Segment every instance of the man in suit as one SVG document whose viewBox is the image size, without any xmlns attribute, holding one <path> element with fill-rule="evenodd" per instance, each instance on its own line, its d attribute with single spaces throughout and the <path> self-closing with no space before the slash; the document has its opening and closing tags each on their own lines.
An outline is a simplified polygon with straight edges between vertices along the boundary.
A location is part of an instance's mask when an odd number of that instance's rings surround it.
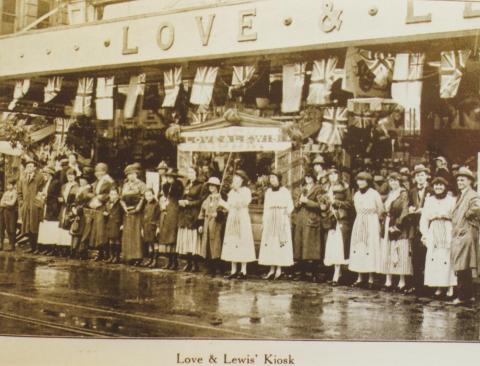
<svg viewBox="0 0 480 366">
<path fill-rule="evenodd" d="M 25 168 L 24 173 L 19 182 L 18 187 L 18 199 L 19 209 L 22 225 L 21 230 L 21 234 L 27 236 L 31 248 L 27 251 L 31 253 L 37 251 L 37 244 L 39 227 L 42 211 L 42 206 L 36 196 L 41 192 L 44 182 L 42 174 L 38 173 L 36 162 L 32 160 L 28 160 L 25 164 Z"/>
<path fill-rule="evenodd" d="M 476 191 L 472 189 L 475 177 L 471 171 L 465 167 L 460 168 L 455 176 L 459 192 L 459 197 L 453 212 L 452 223 L 452 248 L 451 246 L 452 263 L 458 279 L 457 292 L 457 297 L 453 302 L 454 305 L 465 305 L 470 303 L 474 296 L 474 292 L 472 270 L 478 270 L 479 263 L 477 259 L 478 251 L 480 210 L 480 198 Z"/>
<path fill-rule="evenodd" d="M 413 173 L 415 183 L 413 187 L 409 192 L 409 197 L 408 236 L 411 241 L 412 245 L 413 282 L 409 292 L 413 293 L 417 296 L 421 296 L 425 295 L 424 278 L 425 263 L 427 250 L 425 245 L 421 242 L 421 234 L 419 228 L 419 223 L 422 210 L 426 197 L 431 194 L 431 189 L 428 184 L 428 179 L 431 171 L 422 164 L 419 164 L 415 166 Z"/>
</svg>

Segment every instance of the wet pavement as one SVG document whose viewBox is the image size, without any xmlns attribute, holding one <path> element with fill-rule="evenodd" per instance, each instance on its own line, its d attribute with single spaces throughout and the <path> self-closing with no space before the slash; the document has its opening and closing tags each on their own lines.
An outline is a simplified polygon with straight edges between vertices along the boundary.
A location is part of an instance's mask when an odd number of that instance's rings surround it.
<svg viewBox="0 0 480 366">
<path fill-rule="evenodd" d="M 446 340 L 479 341 L 479 305 L 469 308 L 452 307 L 443 302 L 424 298 L 416 301 L 414 297 L 346 287 L 333 288 L 326 284 L 281 281 L 269 282 L 259 279 L 243 281 L 207 277 L 207 275 L 146 269 L 46 257 L 37 257 L 20 254 L 0 253 L 0 334 L 82 337 L 143 337 L 244 339 L 249 338 L 274 339 L 371 340 Z"/>
</svg>

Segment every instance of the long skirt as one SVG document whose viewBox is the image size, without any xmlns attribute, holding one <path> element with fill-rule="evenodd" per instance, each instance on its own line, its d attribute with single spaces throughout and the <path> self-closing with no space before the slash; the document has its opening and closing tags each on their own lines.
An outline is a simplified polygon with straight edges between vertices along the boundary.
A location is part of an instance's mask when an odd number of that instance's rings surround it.
<svg viewBox="0 0 480 366">
<path fill-rule="evenodd" d="M 391 241 L 390 241 L 386 238 L 382 238 L 380 241 L 380 248 L 379 255 L 377 258 L 377 268 L 376 272 L 380 274 L 392 274 L 390 273 L 391 261 Z"/>
<path fill-rule="evenodd" d="M 179 228 L 178 231 L 177 237 L 176 252 L 181 255 L 185 255 L 189 254 L 196 255 L 202 255 L 202 250 L 201 239 L 199 235 L 197 230 L 193 229 L 183 228 Z"/>
<path fill-rule="evenodd" d="M 60 246 L 64 246 L 71 247 L 72 245 L 72 237 L 69 231 L 69 230 L 58 228 L 58 245 Z"/>
<path fill-rule="evenodd" d="M 359 273 L 372 273 L 377 271 L 377 256 L 379 256 L 380 248 L 380 224 L 377 214 L 371 214 L 358 214 L 353 226 L 351 238 L 350 256 L 349 265 L 349 270 Z"/>
<path fill-rule="evenodd" d="M 340 265 L 347 265 L 349 261 L 345 259 L 344 246 L 344 240 L 341 229 L 338 224 L 335 229 L 330 229 L 327 236 L 326 245 L 324 263 L 325 266 Z M 348 240 L 350 238 L 345 238 Z"/>
<path fill-rule="evenodd" d="M 38 243 L 45 245 L 57 245 L 58 243 L 59 221 L 49 221 L 43 220 L 40 224 L 39 228 Z"/>
<path fill-rule="evenodd" d="M 92 219 L 91 223 L 90 240 L 90 245 L 94 248 L 99 248 L 107 243 L 107 237 L 105 219 L 103 213 L 103 208 L 95 210 L 91 210 Z"/>
<path fill-rule="evenodd" d="M 135 214 L 129 214 L 125 216 L 124 220 L 124 224 L 122 236 L 122 255 L 124 260 L 140 259 L 143 258 L 144 253 L 141 235 L 142 223 L 142 213 L 137 213 Z"/>
<path fill-rule="evenodd" d="M 264 241 L 261 243 L 258 261 L 259 265 L 270 266 L 277 266 L 288 267 L 294 265 L 293 256 L 293 250 L 292 243 L 291 239 L 281 244 L 278 238 L 272 237 L 266 237 Z"/>
<path fill-rule="evenodd" d="M 424 285 L 432 287 L 448 287 L 457 285 L 457 278 L 455 274 L 451 257 L 451 247 L 452 227 L 451 222 L 434 220 L 430 225 L 427 238 L 427 251 L 425 265 L 425 270 Z"/>
<path fill-rule="evenodd" d="M 411 251 L 411 245 L 409 239 L 399 239 L 401 240 L 390 241 L 391 252 L 390 253 L 389 273 L 393 275 L 413 275 L 413 271 Z"/>
</svg>

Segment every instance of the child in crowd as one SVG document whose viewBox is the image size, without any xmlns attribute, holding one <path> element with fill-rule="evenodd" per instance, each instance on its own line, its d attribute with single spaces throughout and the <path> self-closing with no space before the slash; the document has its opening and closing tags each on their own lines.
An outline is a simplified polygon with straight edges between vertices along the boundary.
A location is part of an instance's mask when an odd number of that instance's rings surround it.
<svg viewBox="0 0 480 366">
<path fill-rule="evenodd" d="M 1 216 L 0 219 L 1 223 L 0 227 L 1 231 L 0 236 L 0 250 L 4 250 L 4 234 L 6 230 L 8 238 L 10 250 L 15 251 L 16 231 L 16 227 L 18 215 L 17 204 L 17 200 L 16 181 L 13 179 L 9 179 L 6 186 L 6 190 L 2 196 L 0 203 Z"/>
<path fill-rule="evenodd" d="M 114 187 L 109 190 L 109 199 L 106 204 L 105 209 L 103 214 L 106 222 L 107 246 L 105 260 L 111 263 L 118 263 L 120 260 L 121 244 L 120 246 L 123 217 L 123 209 L 120 202 L 120 196 L 117 188 Z"/>
<path fill-rule="evenodd" d="M 145 197 L 143 213 L 142 235 L 145 253 L 148 253 L 149 261 L 144 265 L 154 269 L 157 265 L 157 254 L 155 248 L 155 244 L 157 240 L 156 234 L 158 222 L 160 217 L 160 208 L 158 202 L 152 189 L 147 189 L 144 195 Z"/>
</svg>

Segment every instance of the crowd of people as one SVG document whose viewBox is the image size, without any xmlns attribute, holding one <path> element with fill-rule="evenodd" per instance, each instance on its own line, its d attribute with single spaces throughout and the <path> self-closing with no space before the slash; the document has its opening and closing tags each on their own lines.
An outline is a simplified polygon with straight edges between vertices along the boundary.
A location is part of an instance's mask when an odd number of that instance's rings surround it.
<svg viewBox="0 0 480 366">
<path fill-rule="evenodd" d="M 394 161 L 386 161 L 376 170 L 368 163 L 359 171 L 350 172 L 326 164 L 322 156 L 317 156 L 306 170 L 301 186 L 292 192 L 283 185 L 281 173 L 271 172 L 268 176 L 269 185 L 264 195 L 260 248 L 256 250 L 249 208 L 253 195 L 248 185 L 250 178 L 243 170 L 234 170 L 225 193 L 224 177 L 209 174 L 208 169 L 189 168 L 183 175 L 162 161 L 157 168 L 159 179 L 158 194 L 142 180 L 140 163 L 126 166 L 124 181 L 115 181 L 108 173 L 108 164 L 98 163 L 93 169 L 79 165 L 74 153 L 58 158 L 55 165 L 42 167 L 34 160 L 26 160 L 19 181 L 9 180 L 0 202 L 0 249 L 4 249 L 5 233 L 11 249 L 15 248 L 17 220 L 21 223 L 21 234 L 28 239 L 31 253 L 88 260 L 91 248 L 98 254 L 93 260 L 156 268 L 160 257 L 166 257 L 165 270 L 179 270 L 179 258 L 185 262 L 184 271 L 199 272 L 201 262 L 205 262 L 211 275 L 222 274 L 225 262 L 231 266 L 225 277 L 229 279 L 246 279 L 248 265 L 256 261 L 265 271 L 264 280 L 288 279 L 321 282 L 328 277 L 332 286 L 342 285 L 451 299 L 453 304 L 470 304 L 474 297 L 473 276 L 477 273 L 479 236 L 480 198 L 474 189 L 475 175 L 467 166 L 449 165 L 445 158 L 438 157 L 432 170 L 425 164 L 416 164 L 412 169 Z M 353 173 L 353 178 L 348 178 L 346 173 Z"/>
</svg>

